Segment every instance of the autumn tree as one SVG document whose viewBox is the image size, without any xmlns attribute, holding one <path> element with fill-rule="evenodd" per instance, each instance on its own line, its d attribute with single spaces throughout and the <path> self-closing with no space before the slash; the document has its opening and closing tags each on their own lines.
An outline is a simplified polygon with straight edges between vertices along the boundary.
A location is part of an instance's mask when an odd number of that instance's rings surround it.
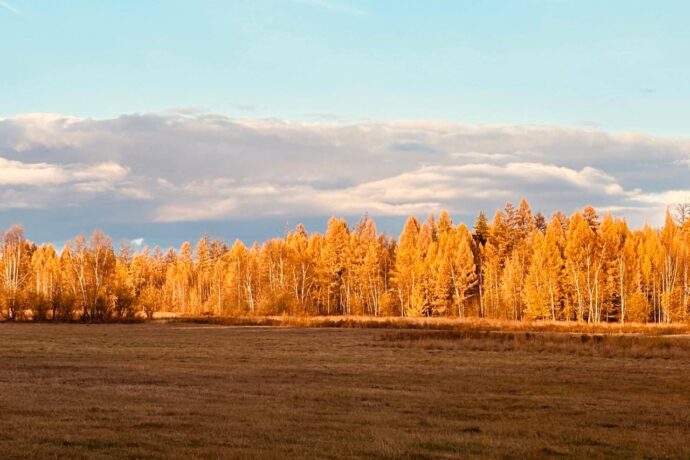
<svg viewBox="0 0 690 460">
<path fill-rule="evenodd" d="M 13 225 L 2 234 L 2 283 L 3 303 L 8 313 L 8 318 L 13 320 L 16 319 L 22 308 L 22 289 L 30 274 L 30 264 L 31 256 L 29 248 L 25 239 L 23 227 L 17 225 Z"/>
<path fill-rule="evenodd" d="M 404 316 L 408 313 L 417 311 L 413 302 L 413 294 L 416 289 L 418 266 L 420 258 L 419 242 L 420 226 L 419 221 L 413 216 L 408 218 L 400 235 L 396 253 L 395 281 L 399 298 L 400 308 L 400 316 Z"/>
<path fill-rule="evenodd" d="M 461 224 L 457 227 L 448 226 L 441 231 L 438 240 L 439 253 L 436 257 L 437 261 L 436 272 L 443 274 L 443 286 L 447 283 L 450 288 L 450 304 L 449 313 L 461 317 L 466 316 L 466 302 L 478 280 L 475 262 L 475 257 L 472 246 L 472 237 L 466 226 Z"/>
<path fill-rule="evenodd" d="M 632 231 L 623 220 L 608 214 L 601 219 L 590 205 L 569 217 L 557 210 L 548 224 L 541 213 L 534 214 L 524 199 L 516 207 L 509 203 L 489 223 L 483 212 L 478 215 L 471 234 L 464 224 L 455 224 L 447 212 L 429 216 L 422 225 L 415 217 L 408 218 L 398 240 L 379 233 L 373 219 L 366 215 L 351 228 L 344 219 L 330 218 L 325 233 L 309 232 L 301 225 L 282 237 L 248 245 L 238 239 L 230 246 L 223 240 L 203 236 L 195 246 L 185 241 L 178 250 L 143 247 L 137 250 L 123 241 L 116 256 L 109 238 L 97 230 L 89 239 L 80 234 L 58 251 L 49 244 L 38 245 L 26 240 L 21 226 L 13 226 L 3 234 L 0 256 L 0 300 L 8 318 L 98 321 L 152 316 L 162 308 L 184 315 L 354 315 L 441 316 L 544 320 L 575 320 L 593 323 L 651 321 L 665 323 L 690 320 L 690 222 L 680 209 L 670 208 L 663 226 L 657 230 L 647 225 Z"/>
<path fill-rule="evenodd" d="M 600 291 L 602 271 L 601 246 L 601 241 L 595 230 L 598 228 L 598 222 L 592 219 L 591 212 L 588 217 L 576 212 L 570 220 L 566 241 L 565 253 L 567 270 L 570 277 L 571 291 L 577 306 L 576 319 L 581 322 L 586 319 L 590 322 L 599 322 L 601 301 Z"/>
<path fill-rule="evenodd" d="M 53 246 L 48 244 L 39 247 L 34 251 L 31 260 L 32 295 L 31 300 L 34 310 L 36 319 L 46 319 L 49 311 L 53 320 L 57 315 L 57 309 L 59 305 L 58 298 L 61 283 L 60 276 L 60 265 L 58 256 Z"/>
<path fill-rule="evenodd" d="M 527 317 L 534 319 L 550 319 L 554 321 L 560 318 L 562 311 L 564 264 L 563 256 L 564 236 L 559 220 L 553 219 L 547 227 L 544 235 L 539 229 L 533 233 L 531 238 L 532 252 L 528 273 L 525 283 L 525 301 L 527 308 Z"/>
<path fill-rule="evenodd" d="M 485 317 L 484 291 L 484 277 L 486 254 L 486 246 L 490 233 L 488 221 L 484 212 L 480 212 L 474 225 L 473 230 L 475 261 L 477 277 L 477 281 L 476 285 L 479 308 L 479 317 Z"/>
<path fill-rule="evenodd" d="M 492 318 L 507 317 L 503 307 L 504 307 L 503 295 L 501 291 L 502 281 L 505 265 L 510 253 L 510 241 L 509 230 L 503 213 L 498 211 L 494 216 L 488 237 L 483 249 L 482 270 L 481 278 L 483 286 L 482 291 L 483 297 L 482 301 L 487 313 L 487 316 Z"/>
<path fill-rule="evenodd" d="M 607 295 L 605 302 L 609 307 L 609 319 L 616 319 L 622 323 L 625 323 L 628 299 L 632 289 L 634 261 L 634 246 L 630 244 L 631 234 L 624 220 L 614 218 L 609 213 L 604 219 L 601 226 L 602 255 L 606 277 L 605 291 Z"/>
<path fill-rule="evenodd" d="M 682 258 L 682 243 L 680 231 L 669 210 L 667 210 L 664 225 L 659 233 L 659 242 L 662 248 L 660 270 L 660 305 L 659 322 L 671 322 L 673 316 L 680 316 L 682 308 L 680 304 L 682 296 L 677 288 L 679 274 L 681 270 Z"/>
<path fill-rule="evenodd" d="M 325 304 L 326 314 L 350 314 L 350 292 L 351 286 L 347 272 L 349 267 L 350 233 L 347 222 L 342 219 L 330 218 L 324 237 L 322 249 L 319 260 L 319 269 L 321 280 L 325 289 Z"/>
</svg>

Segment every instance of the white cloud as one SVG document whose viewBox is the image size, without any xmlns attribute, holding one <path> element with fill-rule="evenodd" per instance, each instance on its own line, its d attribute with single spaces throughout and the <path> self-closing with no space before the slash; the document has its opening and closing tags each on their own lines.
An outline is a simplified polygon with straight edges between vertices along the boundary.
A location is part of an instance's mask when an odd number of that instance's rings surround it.
<svg viewBox="0 0 690 460">
<path fill-rule="evenodd" d="M 111 161 L 107 162 L 88 166 L 82 169 L 75 170 L 72 175 L 76 180 L 96 180 L 110 182 L 114 182 L 123 179 L 127 174 L 127 169 L 116 163 Z"/>
<path fill-rule="evenodd" d="M 67 181 L 67 174 L 60 166 L 44 163 L 26 164 L 19 161 L 13 161 L 0 157 L 0 185 L 29 185 L 58 184 Z"/>
<path fill-rule="evenodd" d="M 558 208 L 570 212 L 586 204 L 627 214 L 632 220 L 660 222 L 666 203 L 684 199 L 690 153 L 689 141 L 653 138 L 639 134 L 615 134 L 589 129 L 547 126 L 487 126 L 426 122 L 365 123 L 344 125 L 335 123 L 290 123 L 277 120 L 241 120 L 200 112 L 168 112 L 161 114 L 125 115 L 114 119 L 94 120 L 51 114 L 34 114 L 0 119 L 0 193 L 13 199 L 11 207 L 90 206 L 105 197 L 121 202 L 122 212 L 139 222 L 174 222 L 278 216 L 295 217 L 362 214 L 385 215 L 427 214 L 444 208 L 463 216 L 492 210 L 524 197 L 547 214 Z"/>
<path fill-rule="evenodd" d="M 134 187 L 122 186 L 117 189 L 117 192 L 120 196 L 140 200 L 150 200 L 154 198 L 147 190 Z"/>
<path fill-rule="evenodd" d="M 195 221 L 204 220 L 212 220 L 232 216 L 232 211 L 237 208 L 237 203 L 235 199 L 231 197 L 230 198 L 201 200 L 197 202 L 189 204 L 180 203 L 167 204 L 160 207 L 156 213 L 156 221 L 161 222 Z"/>
<path fill-rule="evenodd" d="M 90 195 L 112 191 L 127 175 L 127 169 L 113 162 L 102 163 L 91 165 L 79 163 L 59 164 L 41 163 L 27 163 L 16 160 L 10 160 L 0 157 L 0 188 L 6 201 L 2 204 L 3 209 L 22 208 L 38 208 L 50 206 L 73 205 L 76 197 L 77 201 L 88 200 Z M 125 187 L 122 194 L 126 196 L 134 196 Z"/>
<path fill-rule="evenodd" d="M 679 190 L 675 189 L 673 190 L 668 190 L 660 192 L 656 192 L 646 193 L 638 191 L 634 194 L 635 201 L 642 203 L 648 203 L 654 205 L 665 206 L 672 203 L 690 202 L 690 189 L 685 189 Z"/>
<path fill-rule="evenodd" d="M 78 164 L 68 164 L 64 165 L 44 163 L 25 163 L 0 157 L 0 186 L 13 185 L 25 185 L 37 187 L 48 184 L 60 184 L 70 182 L 82 182 L 97 181 L 113 183 L 125 178 L 127 174 L 127 169 L 114 162 L 109 162 L 92 165 Z"/>
</svg>

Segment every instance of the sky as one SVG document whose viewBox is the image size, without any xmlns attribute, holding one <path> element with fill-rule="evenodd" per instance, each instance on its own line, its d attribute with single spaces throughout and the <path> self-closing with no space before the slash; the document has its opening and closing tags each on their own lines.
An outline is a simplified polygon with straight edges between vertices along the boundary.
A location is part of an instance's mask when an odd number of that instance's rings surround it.
<svg viewBox="0 0 690 460">
<path fill-rule="evenodd" d="M 278 236 L 301 220 L 314 230 L 322 230 L 328 217 L 335 214 L 354 221 L 365 212 L 377 219 L 379 228 L 395 235 L 408 214 L 425 215 L 447 208 L 457 221 L 471 224 L 480 209 L 490 214 L 508 202 L 527 198 L 535 209 L 548 215 L 559 208 L 570 213 L 587 204 L 625 217 L 632 225 L 660 224 L 667 204 L 690 197 L 690 139 L 685 129 L 690 115 L 690 32 L 685 23 L 690 14 L 689 2 L 528 0 L 520 1 L 255 0 L 251 1 L 121 0 L 117 2 L 0 0 L 0 225 L 23 223 L 30 239 L 59 243 L 98 226 L 115 238 L 146 244 L 176 245 L 206 232 L 220 238 L 252 240 Z"/>
</svg>

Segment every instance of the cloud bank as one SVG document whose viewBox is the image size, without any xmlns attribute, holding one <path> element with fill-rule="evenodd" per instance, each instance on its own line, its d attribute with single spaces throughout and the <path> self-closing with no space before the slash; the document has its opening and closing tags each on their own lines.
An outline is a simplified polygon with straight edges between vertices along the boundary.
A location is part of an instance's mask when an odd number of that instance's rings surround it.
<svg viewBox="0 0 690 460">
<path fill-rule="evenodd" d="M 667 204 L 690 198 L 690 141 L 661 139 L 638 134 L 615 134 L 589 129 L 549 126 L 473 126 L 428 122 L 363 123 L 348 125 L 332 123 L 290 123 L 277 120 L 239 120 L 213 114 L 186 114 L 166 112 L 160 114 L 126 115 L 113 119 L 91 119 L 52 114 L 29 114 L 0 119 L 0 208 L 8 220 L 15 209 L 82 209 L 109 214 L 99 203 L 118 203 L 112 219 L 128 218 L 130 222 L 179 222 L 336 215 L 354 216 L 366 212 L 374 216 L 426 215 L 444 208 L 457 216 L 472 216 L 482 209 L 490 213 L 507 202 L 527 198 L 534 208 L 549 214 L 558 208 L 569 212 L 588 204 L 626 216 L 634 224 L 660 222 Z"/>
</svg>

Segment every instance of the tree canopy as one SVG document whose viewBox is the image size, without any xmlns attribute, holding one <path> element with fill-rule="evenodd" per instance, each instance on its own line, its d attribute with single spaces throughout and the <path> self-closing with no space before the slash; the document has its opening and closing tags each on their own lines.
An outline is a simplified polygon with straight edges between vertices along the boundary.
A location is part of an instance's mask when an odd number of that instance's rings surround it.
<svg viewBox="0 0 690 460">
<path fill-rule="evenodd" d="M 184 242 L 179 249 L 143 248 L 137 252 L 124 243 L 116 252 L 109 237 L 96 230 L 90 238 L 79 235 L 58 251 L 49 244 L 38 246 L 26 239 L 22 227 L 15 225 L 3 233 L 0 251 L 0 297 L 2 314 L 9 319 L 23 318 L 96 321 L 154 315 L 159 309 L 192 316 L 205 315 L 225 316 L 263 314 L 313 315 L 436 316 L 599 322 L 669 322 L 690 320 L 690 222 L 681 208 L 680 218 L 669 213 L 662 228 L 630 229 L 624 220 L 608 214 L 601 218 L 591 205 L 569 216 L 557 211 L 549 221 L 540 213 L 534 214 L 524 199 L 516 207 L 509 203 L 490 220 L 480 212 L 471 232 L 464 224 L 455 224 L 447 211 L 421 222 L 411 215 L 397 239 L 378 232 L 374 221 L 366 216 L 352 228 L 344 219 L 330 218 L 325 233 L 308 233 L 302 225 L 280 237 L 248 246 L 240 240 L 229 243 L 204 236 L 197 243 Z"/>
</svg>

